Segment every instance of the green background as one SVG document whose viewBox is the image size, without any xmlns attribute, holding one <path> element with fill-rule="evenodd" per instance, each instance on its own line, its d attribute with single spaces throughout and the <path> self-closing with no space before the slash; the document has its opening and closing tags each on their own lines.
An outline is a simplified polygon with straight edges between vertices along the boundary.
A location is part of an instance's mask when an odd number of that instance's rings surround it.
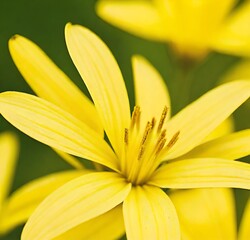
<svg viewBox="0 0 250 240">
<path fill-rule="evenodd" d="M 178 61 L 166 44 L 147 41 L 133 36 L 109 25 L 96 16 L 94 6 L 96 1 L 92 0 L 19 0 L 0 0 L 0 91 L 12 90 L 33 93 L 17 70 L 10 56 L 8 49 L 8 39 L 15 34 L 20 34 L 30 39 L 39 45 L 68 76 L 87 94 L 86 89 L 69 56 L 66 47 L 64 37 L 64 27 L 67 22 L 84 25 L 99 35 L 109 47 L 118 61 L 124 77 L 131 101 L 131 107 L 134 103 L 133 90 L 133 84 L 130 59 L 133 54 L 141 54 L 150 60 L 154 66 L 158 69 L 168 85 L 172 101 L 173 113 L 175 113 L 188 103 L 196 99 L 204 93 L 216 85 L 223 75 L 235 64 L 239 61 L 239 58 L 216 53 L 212 53 L 205 59 L 191 68 L 184 67 L 183 62 Z M 47 174 L 65 169 L 71 168 L 64 162 L 48 147 L 28 137 L 17 130 L 8 123 L 0 116 L 0 132 L 8 130 L 15 132 L 18 136 L 20 140 L 20 153 L 13 184 L 12 191 L 29 181 L 33 179 Z M 234 114 L 236 129 L 238 130 L 250 127 L 249 103 L 241 106 Z M 237 190 L 236 194 L 238 218 L 240 217 L 249 192 L 242 190 Z M 19 239 L 21 231 L 21 226 L 7 235 L 0 237 L 1 240 L 14 240 Z M 249 158 L 242 159 L 249 162 Z"/>
</svg>

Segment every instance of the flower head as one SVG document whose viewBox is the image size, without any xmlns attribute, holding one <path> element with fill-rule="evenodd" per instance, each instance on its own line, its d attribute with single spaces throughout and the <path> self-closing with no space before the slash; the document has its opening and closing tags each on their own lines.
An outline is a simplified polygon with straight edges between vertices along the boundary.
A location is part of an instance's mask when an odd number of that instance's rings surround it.
<svg viewBox="0 0 250 240">
<path fill-rule="evenodd" d="M 138 36 L 149 39 L 170 43 L 177 52 L 184 57 L 193 58 L 202 58 L 210 49 L 226 53 L 242 56 L 249 56 L 250 52 L 250 32 L 248 26 L 250 22 L 249 16 L 250 10 L 250 3 L 247 1 L 235 9 L 236 0 L 224 0 L 220 1 L 212 0 L 201 0 L 197 1 L 179 0 L 174 1 L 168 0 L 138 0 L 134 1 L 120 0 L 99 0 L 97 7 L 97 12 L 99 16 L 108 22 L 120 28 Z"/>
<path fill-rule="evenodd" d="M 225 119 L 250 96 L 250 81 L 238 81 L 221 86 L 209 92 L 170 119 L 170 103 L 167 89 L 158 72 L 143 58 L 139 56 L 133 57 L 132 61 L 135 83 L 136 105 L 131 115 L 126 88 L 118 65 L 106 45 L 91 31 L 81 26 L 68 24 L 66 28 L 66 41 L 69 52 L 93 99 L 94 105 L 70 83 L 66 77 L 47 57 L 40 49 L 28 40 L 20 36 L 10 39 L 10 51 L 17 66 L 27 81 L 38 94 L 47 100 L 24 93 L 8 92 L 0 93 L 0 112 L 12 124 L 30 136 L 52 147 L 73 155 L 87 159 L 99 164 L 99 169 L 76 178 L 62 186 L 49 196 L 36 210 L 27 223 L 22 234 L 22 239 L 74 239 L 77 235 L 90 240 L 97 227 L 104 223 L 112 228 L 100 228 L 98 233 L 105 232 L 107 239 L 119 237 L 122 233 L 126 232 L 128 239 L 180 239 L 180 233 L 178 219 L 174 206 L 163 188 L 180 189 L 211 187 L 229 187 L 250 188 L 250 166 L 246 163 L 230 161 L 249 154 L 249 130 L 243 131 L 203 143 L 204 139 Z M 68 107 L 75 99 L 84 101 L 76 102 L 82 109 Z M 103 128 L 109 141 L 103 139 Z M 55 90 L 52 94 L 50 86 Z M 74 100 L 74 92 L 78 94 Z M 68 90 L 65 86 L 72 86 Z"/>
</svg>

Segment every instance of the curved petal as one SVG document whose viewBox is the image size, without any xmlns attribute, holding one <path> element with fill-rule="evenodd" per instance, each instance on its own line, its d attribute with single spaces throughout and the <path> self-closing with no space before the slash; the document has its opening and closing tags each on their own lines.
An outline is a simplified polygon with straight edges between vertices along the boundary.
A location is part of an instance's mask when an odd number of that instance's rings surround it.
<svg viewBox="0 0 250 240">
<path fill-rule="evenodd" d="M 198 146 L 185 155 L 180 157 L 181 159 L 196 158 L 200 158 L 204 157 L 208 158 L 221 158 L 234 160 L 237 159 L 250 155 L 250 129 L 249 129 L 227 135 L 205 143 Z"/>
<path fill-rule="evenodd" d="M 173 191 L 168 194 L 174 205 L 177 212 L 181 227 L 182 240 L 220 240 L 224 239 L 231 240 L 236 240 L 237 228 L 236 230 L 237 223 L 236 225 L 235 207 L 233 191 L 230 189 L 193 189 L 191 190 L 187 190 Z"/>
<path fill-rule="evenodd" d="M 167 125 L 168 135 L 170 139 L 176 132 L 180 132 L 179 138 L 175 145 L 170 150 L 166 149 L 162 156 L 162 159 L 171 159 L 183 155 L 202 142 L 206 136 L 210 133 L 234 111 L 245 101 L 250 97 L 250 81 L 235 81 L 220 86 L 210 91 L 185 108 L 172 118 Z"/>
<path fill-rule="evenodd" d="M 118 27 L 133 34 L 144 38 L 163 41 L 167 39 L 167 30 L 164 26 L 164 23 L 159 13 L 152 3 L 145 1 L 112 1 L 102 0 L 98 2 L 96 8 L 97 13 L 101 18 L 117 27 Z"/>
<path fill-rule="evenodd" d="M 78 88 L 48 57 L 39 47 L 29 40 L 19 35 L 16 35 L 9 40 L 9 49 L 14 62 L 24 78 L 37 95 L 57 105 L 66 111 L 67 111 L 82 121 L 102 136 L 103 133 L 103 129 L 98 115 L 94 106 L 91 102 Z"/>
<path fill-rule="evenodd" d="M 27 94 L 15 92 L 5 92 L 0 94 L 0 112 L 8 121 L 20 130 L 35 139 L 52 147 L 65 152 L 100 163 L 111 168 L 117 169 L 117 162 L 116 157 L 110 147 L 102 138 L 102 137 L 82 122 L 75 118 L 71 115 L 54 105 L 43 99 Z"/>
<path fill-rule="evenodd" d="M 134 80 L 136 101 L 136 105 L 141 107 L 141 113 L 142 121 L 146 123 L 154 117 L 158 121 L 163 111 L 164 107 L 168 107 L 168 112 L 167 119 L 170 115 L 170 98 L 167 87 L 160 75 L 154 67 L 144 58 L 140 56 L 136 55 L 137 56 L 133 56 L 132 61 Z"/>
<path fill-rule="evenodd" d="M 93 240 L 100 239 L 105 240 L 120 239 L 121 237 L 125 232 L 121 203 L 120 205 L 101 215 L 88 221 L 81 224 L 65 233 L 60 236 L 55 238 L 55 240 L 67 240 L 71 239 L 86 240 L 84 239 Z"/>
<path fill-rule="evenodd" d="M 121 152 L 122 145 L 120 144 L 123 140 L 124 136 L 124 129 L 129 126 L 130 116 L 129 102 L 125 85 L 119 67 L 112 54 L 105 44 L 93 33 L 89 30 L 79 25 L 75 25 L 67 24 L 65 31 L 67 47 L 73 61 L 84 81 L 92 97 L 103 124 L 104 128 L 113 147 L 118 154 Z"/>
<path fill-rule="evenodd" d="M 159 170 L 155 172 L 154 176 L 150 179 L 150 183 L 159 187 L 164 188 L 182 189 L 197 188 L 224 187 L 237 188 L 250 189 L 250 164 L 244 163 L 243 162 L 229 161 L 224 159 L 208 158 L 201 159 L 197 158 L 198 159 L 190 159 L 173 162 L 166 164 L 159 168 Z"/>
<path fill-rule="evenodd" d="M 240 224 L 238 240 L 249 240 L 250 236 L 250 227 L 249 229 L 250 223 L 250 199 L 249 199 L 245 208 L 243 216 Z"/>
<path fill-rule="evenodd" d="M 249 15 L 250 15 L 250 1 L 245 1 L 239 8 L 235 10 L 228 20 L 224 23 L 223 27 L 219 29 L 218 34 L 212 42 L 210 46 L 216 50 L 231 54 L 249 57 L 250 55 L 250 31 L 249 27 L 250 21 Z"/>
<path fill-rule="evenodd" d="M 2 207 L 4 202 L 6 198 L 9 193 L 10 188 L 12 184 L 12 180 L 15 168 L 17 158 L 18 150 L 18 144 L 16 136 L 13 133 L 7 132 L 0 134 L 0 154 L 1 152 L 0 161 L 0 167 L 1 165 L 0 172 L 0 214 L 1 216 Z"/>
<path fill-rule="evenodd" d="M 6 201 L 4 208 L 3 214 L 1 215 L 0 228 L 0 233 L 6 232 L 10 230 L 16 226 L 26 221 L 30 215 L 34 212 L 35 208 L 51 193 L 62 185 L 69 181 L 82 175 L 91 172 L 89 171 L 66 171 L 64 172 L 55 173 L 44 177 L 37 179 L 26 184 L 14 192 Z"/>
<path fill-rule="evenodd" d="M 137 186 L 133 187 L 127 198 L 125 200 L 123 206 L 123 210 L 125 226 L 126 230 L 127 238 L 132 240 L 149 239 L 163 239 L 176 240 L 180 239 L 180 233 L 179 224 L 176 212 L 174 207 L 168 196 L 160 189 L 152 186 Z"/>
<path fill-rule="evenodd" d="M 91 173 L 77 178 L 67 183 L 55 191 L 40 204 L 28 221 L 24 228 L 21 239 L 23 240 L 30 239 L 42 240 L 43 239 L 52 239 L 64 233 L 82 223 L 92 219 L 105 213 L 121 203 L 129 193 L 131 186 L 122 178 L 118 174 L 110 172 L 101 172 L 97 173 Z"/>
</svg>

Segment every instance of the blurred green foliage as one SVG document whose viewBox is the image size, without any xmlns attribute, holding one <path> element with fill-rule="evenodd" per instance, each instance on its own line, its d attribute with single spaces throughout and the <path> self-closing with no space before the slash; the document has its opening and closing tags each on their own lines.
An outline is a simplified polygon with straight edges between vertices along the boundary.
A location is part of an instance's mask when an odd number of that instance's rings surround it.
<svg viewBox="0 0 250 240">
<path fill-rule="evenodd" d="M 116 58 L 123 73 L 129 93 L 132 106 L 134 101 L 133 92 L 133 83 L 130 59 L 133 54 L 140 54 L 149 59 L 152 63 L 161 73 L 168 85 L 172 101 L 173 109 L 173 115 L 184 106 L 215 86 L 227 70 L 240 60 L 235 57 L 212 53 L 203 61 L 192 66 L 184 66 L 173 54 L 166 44 L 153 42 L 137 38 L 111 26 L 104 22 L 95 15 L 95 0 L 22 0 L 0 0 L 0 91 L 12 90 L 33 93 L 17 70 L 11 59 L 8 49 L 8 39 L 15 34 L 23 35 L 38 44 L 73 81 L 88 95 L 87 91 L 68 54 L 64 38 L 64 26 L 68 22 L 84 25 L 99 35 L 106 43 L 112 51 Z M 71 168 L 64 162 L 48 147 L 24 135 L 9 124 L 0 116 L 0 132 L 10 130 L 16 133 L 19 137 L 21 146 L 20 155 L 13 186 L 12 191 L 27 182 L 33 179 L 44 175 L 48 173 Z M 248 128 L 250 127 L 250 120 L 249 107 L 245 104 L 237 110 L 234 116 L 237 130 Z M 249 191 L 236 190 L 237 207 L 239 212 L 238 216 L 240 217 L 246 200 L 249 194 Z M 15 240 L 20 238 L 21 227 L 1 238 L 1 240 Z M 249 161 L 249 158 L 245 158 L 244 161 Z"/>
</svg>

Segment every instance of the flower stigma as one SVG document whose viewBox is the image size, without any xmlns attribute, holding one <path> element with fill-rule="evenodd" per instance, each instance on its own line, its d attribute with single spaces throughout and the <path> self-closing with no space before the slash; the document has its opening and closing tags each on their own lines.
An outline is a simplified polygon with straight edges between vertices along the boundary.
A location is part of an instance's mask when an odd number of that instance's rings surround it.
<svg viewBox="0 0 250 240">
<path fill-rule="evenodd" d="M 131 121 L 129 128 L 125 128 L 124 133 L 124 150 L 122 154 L 121 165 L 121 170 L 122 174 L 126 177 L 127 181 L 132 183 L 134 185 L 144 185 L 158 167 L 162 163 L 160 155 L 163 150 L 166 151 L 173 147 L 179 138 L 180 132 L 176 132 L 168 141 L 167 136 L 167 131 L 164 125 L 168 113 L 168 109 L 165 105 L 160 118 L 159 121 L 154 117 L 146 123 L 145 127 L 142 126 L 141 117 L 141 111 L 139 106 L 135 106 L 132 114 Z"/>
</svg>

